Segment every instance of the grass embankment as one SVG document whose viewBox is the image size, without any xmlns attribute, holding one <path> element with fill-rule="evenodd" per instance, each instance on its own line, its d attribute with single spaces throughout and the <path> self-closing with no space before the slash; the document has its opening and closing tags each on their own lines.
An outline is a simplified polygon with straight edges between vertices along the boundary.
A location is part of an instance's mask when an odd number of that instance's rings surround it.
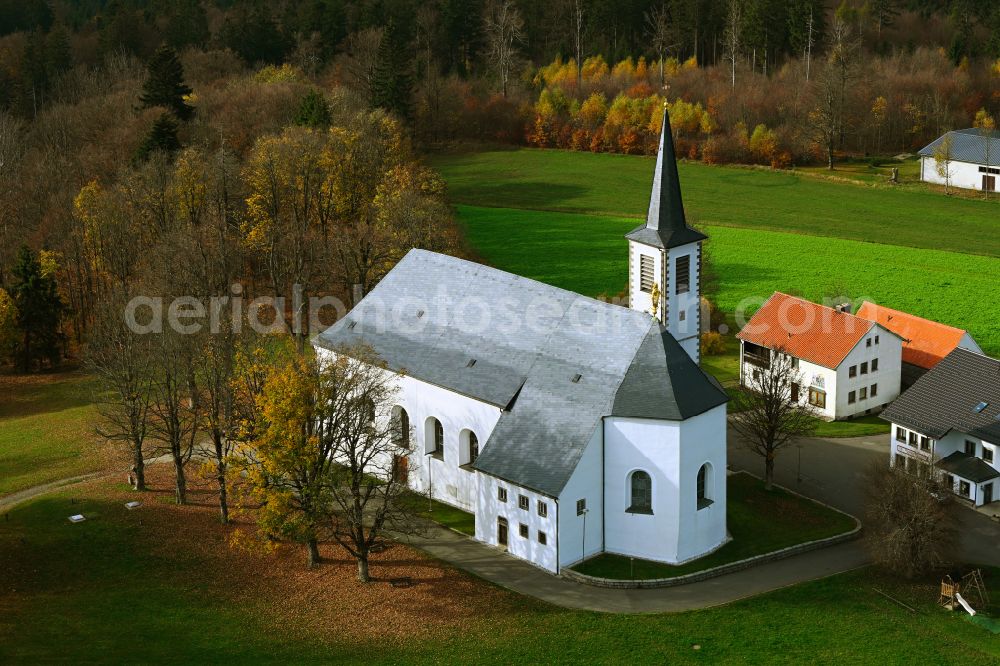
<svg viewBox="0 0 1000 666">
<path fill-rule="evenodd" d="M 474 514 L 435 500 L 430 500 L 425 496 L 414 494 L 404 496 L 403 500 L 408 509 L 418 516 L 435 522 L 441 525 L 470 536 L 475 536 L 475 518 Z"/>
<path fill-rule="evenodd" d="M 610 554 L 603 554 L 572 567 L 577 571 L 592 576 L 623 580 L 669 578 L 701 571 L 810 541 L 831 537 L 853 530 L 856 524 L 848 516 L 811 501 L 777 488 L 770 492 L 766 491 L 762 481 L 748 474 L 742 473 L 727 477 L 727 527 L 732 537 L 731 541 L 710 555 L 681 565 L 672 565 Z"/>
<path fill-rule="evenodd" d="M 312 572 L 305 569 L 300 548 L 270 556 L 229 549 L 208 496 L 195 500 L 204 506 L 176 507 L 147 497 L 143 508 L 129 512 L 121 504 L 136 494 L 100 481 L 17 506 L 0 529 L 0 662 L 183 662 L 524 663 L 558 662 L 571 663 L 890 663 L 995 664 L 1000 658 L 1000 638 L 937 607 L 938 577 L 907 584 L 866 570 L 804 584 L 717 608 L 683 614 L 622 616 L 562 610 L 497 588 L 395 544 L 371 568 L 379 580 L 367 586 L 356 582 L 351 561 L 324 545 L 325 562 Z M 1000 569 L 984 571 L 994 599 L 1000 598 Z M 385 579 L 402 574 L 414 577 L 412 588 L 392 588 Z M 877 593 L 876 588 L 919 610 L 916 616 Z M 82 512 L 91 519 L 73 526 L 65 517 Z M 152 482 L 169 496 L 169 474 Z"/>
<path fill-rule="evenodd" d="M 0 496 L 30 487 L 97 470 L 103 466 L 104 448 L 95 432 L 97 412 L 93 404 L 93 381 L 85 375 L 77 373 L 64 373 L 24 376 L 0 375 Z"/>
<path fill-rule="evenodd" d="M 705 288 L 722 311 L 732 313 L 745 306 L 748 315 L 775 291 L 791 292 L 816 301 L 836 291 L 967 329 L 988 354 L 1000 354 L 1000 300 L 994 287 L 1000 275 L 1000 259 L 938 250 L 920 249 L 839 239 L 747 229 L 706 226 L 710 238 L 705 247 L 713 280 Z M 618 217 L 479 207 L 460 205 L 457 209 L 471 243 L 485 260 L 496 267 L 587 295 L 614 294 L 622 291 L 628 266 L 623 234 L 636 225 L 635 220 Z M 1000 220 L 998 216 L 996 237 L 1000 239 Z"/>
<path fill-rule="evenodd" d="M 689 221 L 699 224 L 761 229 L 1000 257 L 1000 211 L 997 201 L 957 198 L 923 187 L 867 186 L 788 171 L 710 166 L 694 162 L 682 162 L 678 167 Z M 645 217 L 655 159 L 647 157 L 550 150 L 521 149 L 437 155 L 430 162 L 446 178 L 452 202 L 478 206 L 542 210 L 628 217 Z M 811 265 L 823 258 L 803 256 L 799 259 Z"/>
</svg>

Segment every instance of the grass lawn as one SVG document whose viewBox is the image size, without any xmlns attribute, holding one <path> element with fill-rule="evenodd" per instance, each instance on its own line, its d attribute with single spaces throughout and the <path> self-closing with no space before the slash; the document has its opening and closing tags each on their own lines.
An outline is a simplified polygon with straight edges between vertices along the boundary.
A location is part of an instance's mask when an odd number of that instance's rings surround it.
<svg viewBox="0 0 1000 666">
<path fill-rule="evenodd" d="M 0 495 L 9 494 L 36 485 L 97 470 L 102 466 L 102 446 L 94 430 L 97 414 L 91 402 L 93 384 L 89 378 L 78 372 L 61 374 L 22 376 L 0 375 Z"/>
<path fill-rule="evenodd" d="M 855 437 L 885 434 L 890 431 L 890 424 L 875 415 L 861 417 L 848 421 L 837 421 L 829 422 L 817 419 L 817 426 L 813 436 L 833 438 L 842 437 Z"/>
<path fill-rule="evenodd" d="M 989 201 L 951 197 L 923 187 L 862 186 L 794 172 L 710 166 L 695 162 L 682 162 L 679 169 L 689 222 L 705 225 L 763 229 L 1000 257 L 1000 203 Z M 437 155 L 429 161 L 447 179 L 450 199 L 455 203 L 512 209 L 530 209 L 631 217 L 645 217 L 655 159 L 646 157 L 552 150 L 518 149 Z"/>
<path fill-rule="evenodd" d="M 475 518 L 474 514 L 435 500 L 431 500 L 421 495 L 412 494 L 407 496 L 405 500 L 415 514 L 421 517 L 426 518 L 457 531 L 471 536 L 475 536 Z"/>
<path fill-rule="evenodd" d="M 987 354 L 1000 354 L 1000 296 L 994 287 L 1000 275 L 1000 259 L 938 250 L 920 249 L 831 238 L 728 227 L 708 226 L 706 291 L 724 312 L 731 313 L 743 304 L 750 313 L 775 291 L 792 292 L 809 299 L 821 300 L 826 294 L 845 293 L 969 330 Z M 626 246 L 622 235 L 635 225 L 635 220 L 618 217 L 458 205 L 457 210 L 470 242 L 488 263 L 502 269 L 591 296 L 619 293 L 624 287 L 627 268 Z M 861 192 L 878 191 L 858 188 Z"/>
<path fill-rule="evenodd" d="M 602 554 L 573 567 L 576 571 L 593 576 L 618 579 L 647 579 L 674 577 L 703 570 L 781 549 L 790 546 L 847 532 L 855 527 L 855 522 L 845 515 L 780 489 L 769 492 L 765 491 L 762 481 L 748 474 L 741 473 L 728 476 L 727 526 L 733 539 L 711 555 L 678 566 L 637 559 L 632 570 L 630 558 L 612 554 Z"/>
<path fill-rule="evenodd" d="M 176 507 L 151 501 L 141 510 L 129 513 L 120 504 L 129 492 L 111 493 L 95 485 L 37 499 L 13 509 L 0 531 L 0 663 L 92 662 L 199 663 L 228 661 L 302 663 L 593 663 L 748 664 L 935 663 L 977 666 L 1000 661 L 1000 638 L 936 606 L 939 579 L 907 583 L 866 570 L 808 583 L 717 608 L 671 615 L 613 615 L 557 609 L 468 577 L 404 549 L 391 548 L 373 574 L 384 575 L 387 567 L 418 567 L 419 578 L 411 589 L 393 590 L 383 581 L 366 586 L 352 581 L 349 564 L 325 563 L 312 573 L 303 569 L 300 552 L 293 557 L 253 555 L 228 549 L 211 507 Z M 1000 570 L 986 569 L 985 576 L 994 599 L 1000 598 Z M 877 593 L 876 588 L 919 610 L 916 616 Z M 92 518 L 79 526 L 68 523 L 65 516 L 80 511 Z"/>
</svg>

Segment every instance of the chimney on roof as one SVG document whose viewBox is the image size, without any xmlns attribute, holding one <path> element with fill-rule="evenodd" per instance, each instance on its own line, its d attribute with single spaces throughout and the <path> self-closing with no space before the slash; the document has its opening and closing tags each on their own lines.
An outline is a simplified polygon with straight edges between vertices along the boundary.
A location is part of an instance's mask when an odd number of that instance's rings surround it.
<svg viewBox="0 0 1000 666">
<path fill-rule="evenodd" d="M 851 312 L 851 303 L 847 302 L 835 306 L 835 310 L 838 312 L 850 314 Z"/>
</svg>

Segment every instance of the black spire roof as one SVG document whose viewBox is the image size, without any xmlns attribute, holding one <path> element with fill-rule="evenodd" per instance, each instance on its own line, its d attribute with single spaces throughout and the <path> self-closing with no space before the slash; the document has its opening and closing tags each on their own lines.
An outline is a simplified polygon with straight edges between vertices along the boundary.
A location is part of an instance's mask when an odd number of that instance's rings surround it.
<svg viewBox="0 0 1000 666">
<path fill-rule="evenodd" d="M 646 223 L 627 234 L 625 238 L 660 248 L 671 248 L 706 239 L 705 235 L 689 227 L 686 222 L 682 199 L 671 128 L 666 105 L 664 105 L 662 129 L 654 174 L 650 201 Z"/>
</svg>

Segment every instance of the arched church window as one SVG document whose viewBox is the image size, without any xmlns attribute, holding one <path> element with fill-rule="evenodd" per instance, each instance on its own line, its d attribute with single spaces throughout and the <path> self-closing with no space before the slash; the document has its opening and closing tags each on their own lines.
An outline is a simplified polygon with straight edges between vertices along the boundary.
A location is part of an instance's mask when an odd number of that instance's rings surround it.
<svg viewBox="0 0 1000 666">
<path fill-rule="evenodd" d="M 443 460 L 444 452 L 444 437 L 443 424 L 436 418 L 430 416 L 427 420 L 425 428 L 425 452 Z"/>
<path fill-rule="evenodd" d="M 469 436 L 468 450 L 469 452 L 469 464 L 474 464 L 479 454 L 479 445 L 477 437 L 474 433 L 470 431 Z"/>
<path fill-rule="evenodd" d="M 472 465 L 476 460 L 479 454 L 479 444 L 478 439 L 475 433 L 468 429 L 464 429 L 459 433 L 460 449 L 460 466 Z"/>
<path fill-rule="evenodd" d="M 626 512 L 637 513 L 652 514 L 652 484 L 650 475 L 646 472 L 641 470 L 636 470 L 630 476 L 630 505 Z"/>
<path fill-rule="evenodd" d="M 697 480 L 697 509 L 705 508 L 713 503 L 711 496 L 711 465 L 705 462 L 698 471 Z"/>
<path fill-rule="evenodd" d="M 393 417 L 394 421 L 393 425 L 395 442 L 399 449 L 410 450 L 410 420 L 408 414 L 405 409 L 400 406 L 394 407 Z"/>
</svg>

